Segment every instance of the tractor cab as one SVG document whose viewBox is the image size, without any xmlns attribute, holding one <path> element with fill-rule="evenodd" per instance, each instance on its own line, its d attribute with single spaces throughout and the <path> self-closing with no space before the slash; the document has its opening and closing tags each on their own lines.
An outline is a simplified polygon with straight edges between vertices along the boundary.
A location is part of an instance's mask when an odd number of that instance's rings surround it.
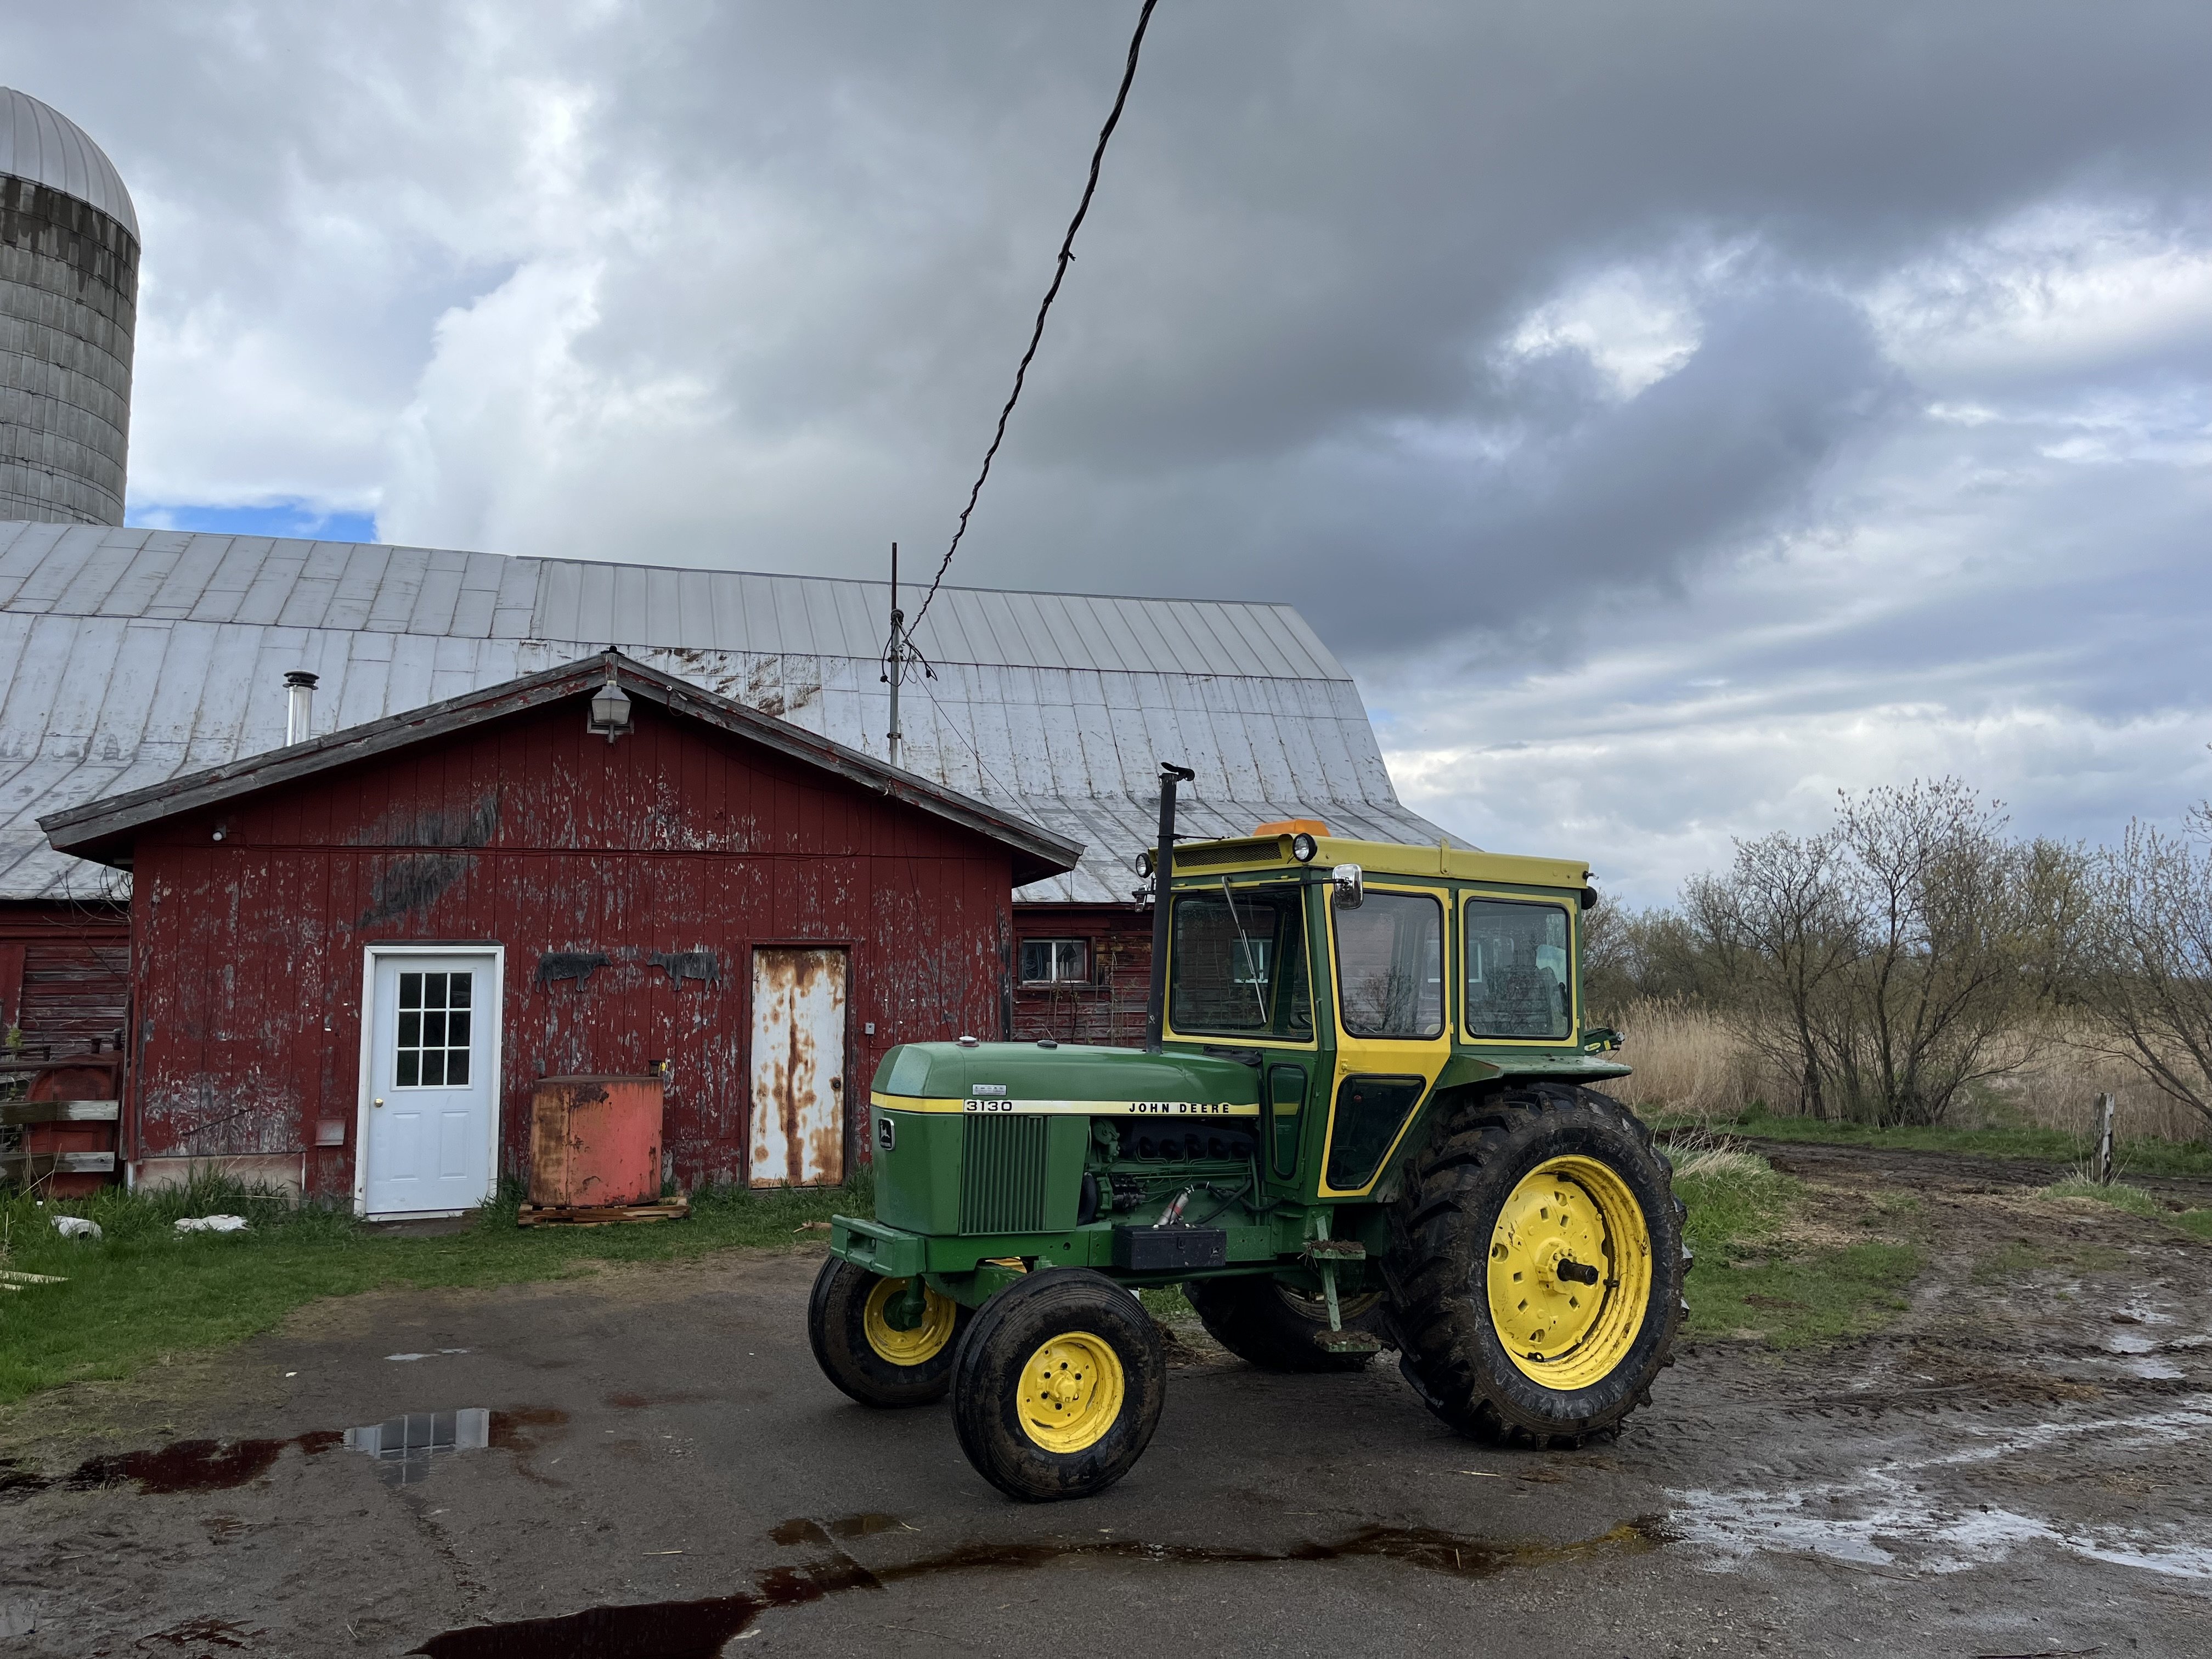
<svg viewBox="0 0 2212 1659">
<path fill-rule="evenodd" d="M 1164 1046 L 1171 1050 L 1236 1056 L 1257 1072 L 1262 1185 L 1276 1194 L 1336 1206 L 1376 1197 L 1424 1105 L 1438 1090 L 1524 1073 L 1598 1081 L 1626 1073 L 1610 1056 L 1615 1034 L 1583 1027 L 1577 930 L 1583 908 L 1595 902 L 1585 866 L 1565 861 L 1330 838 L 1322 825 L 1308 821 L 1264 826 L 1253 837 L 1178 845 L 1168 896 Z"/>
</svg>

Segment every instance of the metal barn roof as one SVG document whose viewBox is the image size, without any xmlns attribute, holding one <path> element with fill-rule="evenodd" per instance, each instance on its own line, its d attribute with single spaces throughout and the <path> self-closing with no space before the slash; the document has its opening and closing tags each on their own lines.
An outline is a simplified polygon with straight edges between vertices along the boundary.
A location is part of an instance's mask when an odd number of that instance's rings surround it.
<svg viewBox="0 0 2212 1659">
<path fill-rule="evenodd" d="M 994 842 L 1010 851 L 1017 875 L 1071 872 L 1083 851 L 1080 844 L 1051 834 L 1024 817 L 976 801 L 814 733 L 609 650 L 556 668 L 258 754 L 143 788 L 64 809 L 40 820 L 52 843 L 82 855 L 128 868 L 137 836 L 151 824 L 373 757 L 383 756 L 508 715 L 565 701 L 574 705 L 613 684 L 672 713 L 727 731 Z"/>
<path fill-rule="evenodd" d="M 890 602 L 887 583 L 178 532 L 0 521 L 0 899 L 88 897 L 114 891 L 116 873 L 52 851 L 36 817 L 283 745 L 285 671 L 317 672 L 315 732 L 352 726 L 562 665 L 604 647 L 871 756 L 884 757 L 889 689 L 878 678 Z M 937 668 L 934 680 L 911 671 L 902 699 L 905 769 L 1085 844 L 1079 869 L 1020 890 L 1023 901 L 1125 902 L 1136 882 L 1129 862 L 1154 831 L 1158 759 L 1188 764 L 1199 775 L 1182 795 L 1185 825 L 1195 834 L 1243 834 L 1265 818 L 1310 815 L 1358 839 L 1436 842 L 1443 832 L 1400 805 L 1354 684 L 1297 612 L 1286 605 L 945 588 L 932 607 L 916 642 Z"/>
</svg>

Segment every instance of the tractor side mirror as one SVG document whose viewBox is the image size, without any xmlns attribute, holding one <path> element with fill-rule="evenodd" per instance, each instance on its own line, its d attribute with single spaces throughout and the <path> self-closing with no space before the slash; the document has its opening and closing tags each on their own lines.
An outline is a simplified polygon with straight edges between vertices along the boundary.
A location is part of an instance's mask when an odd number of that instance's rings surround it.
<svg viewBox="0 0 2212 1659">
<path fill-rule="evenodd" d="M 1331 872 L 1334 902 L 1336 908 L 1348 909 L 1359 908 L 1364 901 L 1364 870 L 1358 864 L 1340 864 L 1333 867 Z"/>
</svg>

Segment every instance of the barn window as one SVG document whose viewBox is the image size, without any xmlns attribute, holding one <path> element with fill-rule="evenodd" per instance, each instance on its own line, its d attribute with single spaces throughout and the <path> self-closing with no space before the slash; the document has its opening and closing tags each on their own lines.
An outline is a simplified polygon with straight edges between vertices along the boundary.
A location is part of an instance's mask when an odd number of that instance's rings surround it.
<svg viewBox="0 0 2212 1659">
<path fill-rule="evenodd" d="M 471 974 L 465 972 L 404 972 L 400 974 L 394 1079 L 398 1087 L 462 1087 L 470 1082 Z"/>
<path fill-rule="evenodd" d="M 1087 941 L 1079 939 L 1042 939 L 1021 941 L 1020 976 L 1024 983 L 1049 983 L 1085 982 L 1087 979 Z"/>
</svg>

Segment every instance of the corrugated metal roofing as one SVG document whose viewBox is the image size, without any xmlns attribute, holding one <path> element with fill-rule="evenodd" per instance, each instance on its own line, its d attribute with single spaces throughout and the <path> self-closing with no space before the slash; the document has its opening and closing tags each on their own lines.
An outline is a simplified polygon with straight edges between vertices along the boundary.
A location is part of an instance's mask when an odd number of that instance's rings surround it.
<svg viewBox="0 0 2212 1659">
<path fill-rule="evenodd" d="M 278 746 L 284 741 L 285 671 L 318 673 L 315 730 L 328 732 L 561 665 L 611 644 L 654 667 L 880 758 L 889 707 L 878 660 L 890 608 L 886 583 L 137 529 L 5 521 L 0 538 L 0 898 L 88 896 L 113 890 L 114 873 L 51 851 L 35 817 Z M 1432 843 L 1441 832 L 1399 804 L 1354 684 L 1296 611 L 1285 605 L 944 589 L 917 641 L 937 669 L 933 680 L 910 674 L 902 700 L 907 769 L 1086 844 L 1079 871 L 1023 890 L 1024 899 L 1109 902 L 1128 897 L 1131 860 L 1152 835 L 1158 759 L 1192 765 L 1199 778 L 1183 794 L 1188 827 L 1199 833 L 1244 833 L 1267 817 L 1317 816 L 1342 835 Z"/>
<path fill-rule="evenodd" d="M 12 88 L 0 88 L 0 173 L 52 187 L 87 203 L 120 222 L 136 239 L 140 234 L 134 206 L 118 170 L 98 144 L 71 120 L 38 99 Z"/>
</svg>

